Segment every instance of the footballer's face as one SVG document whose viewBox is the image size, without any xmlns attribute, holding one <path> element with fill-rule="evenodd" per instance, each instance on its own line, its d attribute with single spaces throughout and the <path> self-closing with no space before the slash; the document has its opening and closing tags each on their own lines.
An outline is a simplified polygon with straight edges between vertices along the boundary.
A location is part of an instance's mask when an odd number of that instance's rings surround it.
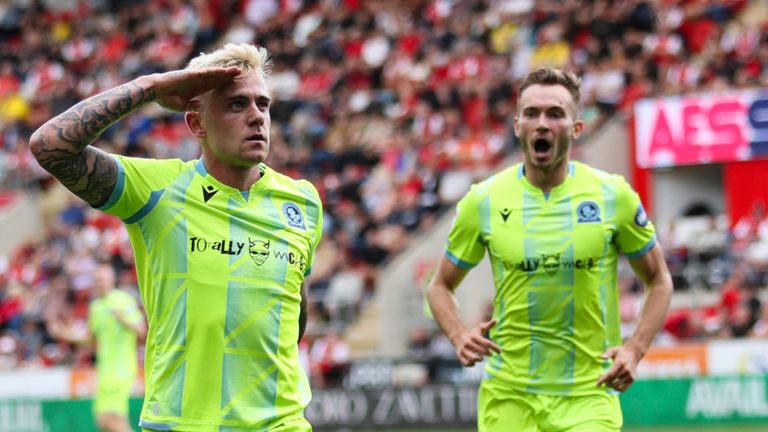
<svg viewBox="0 0 768 432">
<path fill-rule="evenodd" d="M 93 282 L 93 294 L 98 297 L 106 295 L 115 286 L 116 280 L 116 276 L 114 271 L 110 265 L 101 265 L 94 271 Z"/>
<path fill-rule="evenodd" d="M 550 172 L 564 165 L 567 161 L 571 143 L 580 136 L 584 124 L 576 118 L 577 109 L 576 104 L 568 90 L 560 85 L 548 85 L 534 84 L 523 91 L 519 99 L 519 110 L 514 122 L 515 133 L 521 142 L 526 167 L 543 171 Z"/>
<path fill-rule="evenodd" d="M 271 100 L 267 85 L 263 76 L 257 72 L 238 75 L 231 83 L 213 90 L 201 96 L 201 109 L 195 114 L 200 124 L 188 124 L 195 135 L 202 139 L 204 153 L 207 159 L 213 158 L 225 165 L 241 168 L 248 168 L 264 161 L 269 153 L 271 119 L 269 111 Z M 196 130 L 193 126 L 198 126 Z"/>
</svg>

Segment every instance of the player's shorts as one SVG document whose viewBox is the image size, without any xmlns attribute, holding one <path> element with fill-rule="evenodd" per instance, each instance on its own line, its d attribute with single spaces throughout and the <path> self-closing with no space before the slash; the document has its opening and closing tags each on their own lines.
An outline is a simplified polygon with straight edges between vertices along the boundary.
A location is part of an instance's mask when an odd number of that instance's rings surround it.
<svg viewBox="0 0 768 432">
<path fill-rule="evenodd" d="M 311 432 L 312 428 L 308 421 L 302 417 L 290 420 L 280 425 L 275 428 L 269 429 L 270 432 Z"/>
<path fill-rule="evenodd" d="M 302 417 L 287 420 L 277 426 L 267 429 L 268 432 L 312 432 L 312 428 L 308 421 Z M 241 431 L 245 432 L 246 429 L 240 428 L 228 428 L 216 426 L 211 428 L 211 432 L 228 431 Z M 155 430 L 143 428 L 142 432 L 156 432 Z M 250 431 L 253 429 L 248 429 L 246 430 Z"/>
<path fill-rule="evenodd" d="M 94 415 L 107 414 L 115 414 L 123 417 L 127 417 L 129 412 L 129 400 L 134 381 L 132 380 L 126 380 L 121 382 L 119 381 L 100 383 L 102 382 L 97 383 L 97 388 L 94 396 L 93 409 Z"/>
<path fill-rule="evenodd" d="M 480 387 L 478 399 L 478 432 L 500 432 L 504 431 L 533 432 L 565 431 L 570 432 L 619 432 L 624 422 L 618 396 L 607 394 L 580 396 L 564 396 L 544 395 L 508 390 L 498 391 L 484 381 Z"/>
</svg>

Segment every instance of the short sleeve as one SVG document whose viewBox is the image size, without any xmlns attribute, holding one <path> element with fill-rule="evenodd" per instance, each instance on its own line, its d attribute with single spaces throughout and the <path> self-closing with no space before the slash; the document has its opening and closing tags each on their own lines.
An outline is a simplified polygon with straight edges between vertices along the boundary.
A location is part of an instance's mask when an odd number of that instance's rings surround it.
<svg viewBox="0 0 768 432">
<path fill-rule="evenodd" d="M 447 258 L 460 268 L 469 269 L 475 266 L 483 259 L 485 251 L 485 244 L 481 236 L 480 227 L 477 186 L 473 186 L 471 190 L 457 203 L 456 214 L 449 234 L 445 252 Z"/>
<path fill-rule="evenodd" d="M 178 176 L 183 163 L 179 160 L 161 160 L 137 158 L 113 155 L 118 167 L 118 177 L 116 186 L 108 201 L 97 209 L 116 216 L 128 223 L 140 218 L 142 209 L 150 207 L 153 202 L 159 199 L 166 185 Z"/>
<path fill-rule="evenodd" d="M 617 237 L 616 241 L 619 248 L 628 258 L 638 258 L 648 252 L 656 244 L 656 234 L 654 225 L 649 219 L 637 193 L 621 178 L 618 189 Z"/>
</svg>

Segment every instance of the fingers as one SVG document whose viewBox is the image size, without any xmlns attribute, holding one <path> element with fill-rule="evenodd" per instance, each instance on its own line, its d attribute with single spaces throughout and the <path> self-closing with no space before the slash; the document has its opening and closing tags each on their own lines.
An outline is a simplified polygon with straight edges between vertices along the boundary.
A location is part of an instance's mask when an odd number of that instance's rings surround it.
<svg viewBox="0 0 768 432">
<path fill-rule="evenodd" d="M 491 340 L 486 338 L 479 334 L 475 333 L 472 333 L 467 336 L 459 347 L 457 347 L 457 355 L 464 366 L 472 366 L 476 363 L 482 361 L 485 356 L 490 356 L 494 353 L 501 353 L 501 350 L 499 346 Z"/>
<path fill-rule="evenodd" d="M 233 66 L 224 68 L 220 67 L 205 68 L 198 70 L 195 79 L 202 83 L 204 86 L 214 88 L 229 82 L 241 73 L 241 69 Z"/>
<path fill-rule="evenodd" d="M 619 350 L 619 347 L 612 347 L 614 348 L 609 348 L 606 352 L 602 354 L 602 358 L 606 359 L 613 358 L 615 357 Z"/>
<path fill-rule="evenodd" d="M 187 102 L 184 110 L 187 111 L 192 112 L 198 112 L 201 106 L 201 102 L 197 99 L 191 99 Z"/>
<path fill-rule="evenodd" d="M 463 366 L 468 367 L 474 366 L 478 362 L 482 361 L 483 356 L 475 352 L 466 350 L 463 350 L 458 353 L 458 357 Z"/>
<path fill-rule="evenodd" d="M 610 352 L 613 350 L 609 350 L 602 356 L 615 357 L 618 358 L 608 371 L 597 380 L 597 386 L 605 385 L 620 392 L 624 392 L 631 386 L 634 381 L 634 369 L 620 356 L 616 356 L 616 352 Z"/>
<path fill-rule="evenodd" d="M 634 380 L 630 374 L 624 374 L 626 375 L 621 375 L 614 378 L 606 383 L 608 387 L 612 388 L 620 392 L 625 392 L 633 384 Z"/>
<path fill-rule="evenodd" d="M 497 324 L 496 320 L 490 320 L 479 324 L 481 332 L 482 333 L 486 333 L 491 328 Z"/>
<path fill-rule="evenodd" d="M 494 351 L 497 353 L 501 353 L 501 349 L 496 343 L 489 339 L 483 336 L 488 333 L 487 332 L 497 324 L 497 320 L 490 320 L 479 324 L 480 335 L 482 335 L 478 341 L 485 348 L 486 352 L 485 355 L 491 354 L 486 351 L 490 350 Z"/>
<path fill-rule="evenodd" d="M 597 382 L 597 386 L 606 385 L 616 379 L 619 371 L 619 364 L 614 364 L 606 373 L 599 378 Z"/>
</svg>

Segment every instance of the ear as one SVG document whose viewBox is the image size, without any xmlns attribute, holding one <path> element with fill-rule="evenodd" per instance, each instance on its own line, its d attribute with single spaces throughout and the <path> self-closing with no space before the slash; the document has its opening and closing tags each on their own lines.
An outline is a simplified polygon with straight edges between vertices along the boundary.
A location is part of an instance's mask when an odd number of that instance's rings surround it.
<svg viewBox="0 0 768 432">
<path fill-rule="evenodd" d="M 187 111 L 184 116 L 185 122 L 188 128 L 193 135 L 198 138 L 202 138 L 206 137 L 207 133 L 203 125 L 202 119 L 200 113 L 195 111 Z"/>
<path fill-rule="evenodd" d="M 582 120 L 575 120 L 572 135 L 572 140 L 577 140 L 581 135 L 583 131 L 583 128 L 584 124 Z"/>
<path fill-rule="evenodd" d="M 520 137 L 519 130 L 519 118 L 516 114 L 513 119 L 513 127 L 515 136 L 519 138 Z"/>
</svg>

